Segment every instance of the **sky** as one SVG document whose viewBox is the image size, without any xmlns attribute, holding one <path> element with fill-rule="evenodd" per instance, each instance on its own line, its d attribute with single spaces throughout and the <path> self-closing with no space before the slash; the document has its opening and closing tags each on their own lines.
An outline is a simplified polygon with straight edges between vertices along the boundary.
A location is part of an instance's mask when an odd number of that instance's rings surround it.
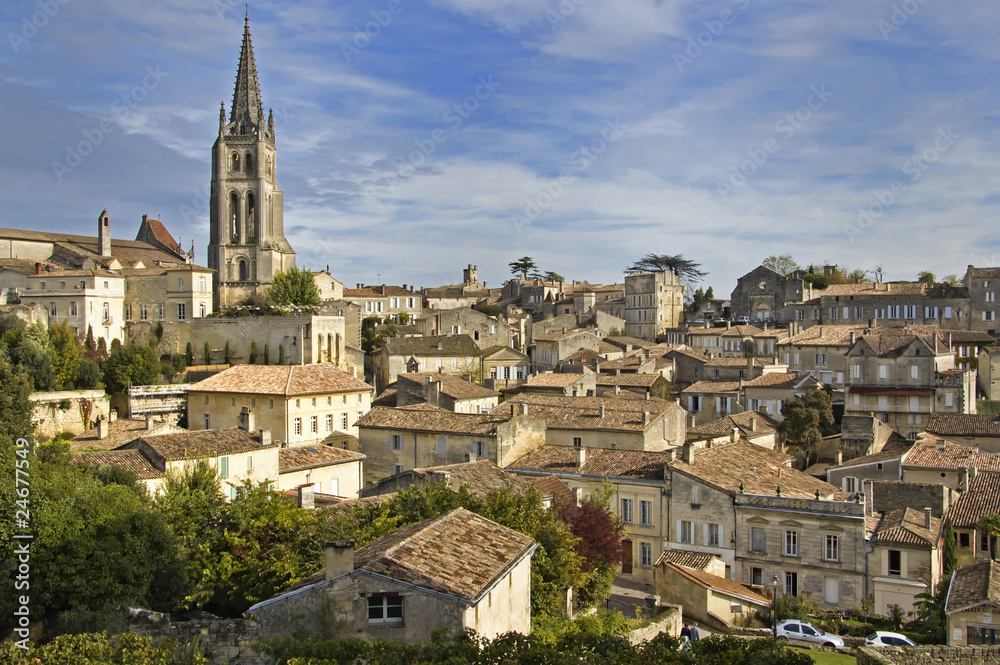
<svg viewBox="0 0 1000 665">
<path fill-rule="evenodd" d="M 96 235 L 97 216 L 107 208 L 114 238 L 134 238 L 143 213 L 161 220 L 186 249 L 194 241 L 197 264 L 206 264 L 211 147 L 218 133 L 219 102 L 231 103 L 246 10 L 249 18 L 264 106 L 276 115 L 277 183 L 284 192 L 286 234 L 302 267 L 329 270 L 345 283 L 438 285 L 460 283 L 465 265 L 478 264 L 480 279 L 495 287 L 510 277 L 509 262 L 530 255 L 541 270 L 595 283 L 620 282 L 629 263 L 649 253 L 679 254 L 700 263 L 717 295 L 725 295 L 768 255 L 790 254 L 803 265 L 828 263 L 869 270 L 881 266 L 885 280 L 915 279 L 919 270 L 962 276 L 968 265 L 1000 265 L 1000 72 L 1000 4 L 968 0 L 704 1 L 600 0 L 356 0 L 238 3 L 233 0 L 5 0 L 0 6 L 0 226 Z"/>
</svg>

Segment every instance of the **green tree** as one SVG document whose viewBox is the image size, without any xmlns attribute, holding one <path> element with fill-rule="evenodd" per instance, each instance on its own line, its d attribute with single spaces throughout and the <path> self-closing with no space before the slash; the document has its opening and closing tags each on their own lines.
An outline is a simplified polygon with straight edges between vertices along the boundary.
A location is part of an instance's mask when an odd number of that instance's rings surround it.
<svg viewBox="0 0 1000 665">
<path fill-rule="evenodd" d="M 625 272 L 655 272 L 672 271 L 684 284 L 700 282 L 708 273 L 700 269 L 700 264 L 685 258 L 681 255 L 664 255 L 648 254 L 625 269 Z"/>
<path fill-rule="evenodd" d="M 187 366 L 193 365 L 194 363 L 193 348 L 192 341 L 187 341 L 186 345 L 184 358 Z"/>
<path fill-rule="evenodd" d="M 161 375 L 161 365 L 153 350 L 146 346 L 130 343 L 112 352 L 102 365 L 105 386 L 108 392 L 113 394 L 126 392 L 129 385 L 142 385 L 159 383 Z"/>
<path fill-rule="evenodd" d="M 956 274 L 951 274 L 942 278 L 941 283 L 942 285 L 955 288 L 962 285 L 960 278 Z"/>
<path fill-rule="evenodd" d="M 762 265 L 782 275 L 787 275 L 802 268 L 799 265 L 794 259 L 791 254 L 786 254 L 781 256 L 771 255 L 763 260 Z"/>
<path fill-rule="evenodd" d="M 705 293 L 705 297 L 706 301 L 710 301 L 714 299 L 715 297 L 713 287 L 709 286 Z"/>
<path fill-rule="evenodd" d="M 204 346 L 204 365 L 211 365 L 211 348 L 209 343 L 206 339 Z"/>
<path fill-rule="evenodd" d="M 528 273 L 536 269 L 536 265 L 531 257 L 525 256 L 517 260 L 508 264 L 512 274 L 516 275 L 520 274 L 523 280 L 527 280 L 528 276 Z"/>
<path fill-rule="evenodd" d="M 270 355 L 269 344 L 265 342 L 264 346 L 263 355 L 263 365 L 270 365 Z"/>
<path fill-rule="evenodd" d="M 92 325 L 88 325 L 84 346 L 86 355 L 94 359 L 100 359 L 97 355 L 97 346 L 93 331 Z"/>
<path fill-rule="evenodd" d="M 933 272 L 927 271 L 920 271 L 918 274 L 917 281 L 922 282 L 932 287 L 936 282 L 936 277 Z"/>
<path fill-rule="evenodd" d="M 108 357 L 107 342 L 103 336 L 98 338 L 97 353 L 98 358 L 102 360 Z"/>
<path fill-rule="evenodd" d="M 164 332 L 164 328 L 162 322 L 158 322 L 154 330 L 154 332 L 158 342 L 161 340 Z M 92 331 L 89 330 L 89 334 L 90 334 L 92 338 Z"/>
<path fill-rule="evenodd" d="M 257 346 L 256 341 L 252 341 L 249 354 L 248 363 L 252 365 L 257 363 Z"/>
<path fill-rule="evenodd" d="M 25 459 L 26 453 L 22 447 L 21 458 L 17 457 L 15 441 L 22 437 L 32 444 L 35 438 L 31 403 L 29 397 L 31 391 L 30 380 L 21 367 L 0 361 L 0 471 L 4 480 L 0 484 L 0 509 L 8 517 L 0 520 L 0 543 L 13 543 L 16 492 L 15 483 L 15 459 Z M 4 549 L 4 556 L 0 558 L 0 578 L 13 581 L 16 562 L 12 556 L 8 558 L 9 549 Z M 0 626 L 5 625 L 12 612 L 1 606 Z M 0 590 L 0 594 L 13 590 L 13 583 L 8 583 Z M 35 473 L 29 461 L 29 474 Z"/>
<path fill-rule="evenodd" d="M 549 271 L 545 271 L 541 276 L 544 281 L 553 282 L 566 282 L 565 278 L 560 274 L 555 272 Z"/>
<path fill-rule="evenodd" d="M 229 340 L 226 340 L 224 348 L 224 364 L 231 364 L 231 355 L 230 344 Z M 265 347 L 265 357 L 266 355 L 266 345 Z"/>
<path fill-rule="evenodd" d="M 279 344 L 278 365 L 285 365 L 285 349 L 283 344 Z"/>
<path fill-rule="evenodd" d="M 976 530 L 979 534 L 988 536 L 990 549 L 990 558 L 996 560 L 996 542 L 998 537 L 1000 537 L 1000 514 L 992 513 L 982 515 L 976 524 Z"/>
<path fill-rule="evenodd" d="M 83 352 L 72 327 L 64 322 L 50 324 L 48 331 L 54 375 L 54 390 L 67 390 L 75 387 Z"/>
<path fill-rule="evenodd" d="M 805 395 L 786 401 L 782 408 L 783 421 L 779 426 L 778 431 L 786 445 L 797 447 L 803 453 L 805 468 L 818 461 L 818 448 L 823 436 L 822 428 L 833 424 L 832 400 L 829 393 L 818 388 L 808 391 Z"/>
<path fill-rule="evenodd" d="M 81 390 L 97 389 L 101 386 L 102 374 L 100 365 L 94 359 L 87 357 L 82 357 L 79 362 L 76 380 L 75 381 L 75 388 Z"/>
<path fill-rule="evenodd" d="M 269 304 L 281 306 L 318 306 L 322 302 L 311 271 L 301 270 L 296 266 L 292 266 L 289 270 L 275 274 L 271 285 L 268 289 L 266 299 Z"/>
<path fill-rule="evenodd" d="M 946 578 L 950 578 L 952 573 L 957 567 L 956 539 L 951 518 L 948 518 L 945 523 L 942 551 L 942 579 Z"/>
<path fill-rule="evenodd" d="M 56 374 L 54 369 L 49 337 L 47 330 L 41 322 L 36 322 L 20 331 L 18 341 L 9 348 L 10 360 L 24 369 L 32 382 L 35 391 L 48 391 L 53 390 L 56 384 Z"/>
</svg>

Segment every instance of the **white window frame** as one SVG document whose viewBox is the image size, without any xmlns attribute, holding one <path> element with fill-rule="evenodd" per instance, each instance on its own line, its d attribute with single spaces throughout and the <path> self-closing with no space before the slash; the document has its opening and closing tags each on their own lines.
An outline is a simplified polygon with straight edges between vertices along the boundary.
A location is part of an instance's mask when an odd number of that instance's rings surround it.
<svg viewBox="0 0 1000 665">
<path fill-rule="evenodd" d="M 825 534 L 824 543 L 824 561 L 833 562 L 840 562 L 840 536 L 833 534 Z"/>
<path fill-rule="evenodd" d="M 629 498 L 621 498 L 620 503 L 620 516 L 623 524 L 633 524 L 633 499 Z"/>
<path fill-rule="evenodd" d="M 648 500 L 639 500 L 640 512 L 640 526 L 653 526 L 653 521 L 652 517 L 653 509 L 653 502 Z"/>
<path fill-rule="evenodd" d="M 784 556 L 789 557 L 798 557 L 798 531 L 789 529 L 784 531 Z"/>
</svg>

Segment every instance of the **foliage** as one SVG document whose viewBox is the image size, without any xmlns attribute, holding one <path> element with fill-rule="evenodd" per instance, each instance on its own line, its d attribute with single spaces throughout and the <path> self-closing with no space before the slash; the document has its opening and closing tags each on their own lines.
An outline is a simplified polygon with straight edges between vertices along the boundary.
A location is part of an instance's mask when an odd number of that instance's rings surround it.
<svg viewBox="0 0 1000 665">
<path fill-rule="evenodd" d="M 206 339 L 204 346 L 204 365 L 211 365 L 211 348 L 209 343 Z"/>
<path fill-rule="evenodd" d="M 888 615 L 892 625 L 893 630 L 897 631 L 901 629 L 904 620 L 906 616 L 906 611 L 899 605 L 894 603 L 887 605 Z"/>
<path fill-rule="evenodd" d="M 162 322 L 158 322 L 154 330 L 156 336 L 158 341 L 162 340 L 162 337 L 164 332 L 164 328 Z M 92 336 L 92 329 L 87 332 Z"/>
<path fill-rule="evenodd" d="M 186 344 L 185 353 L 185 361 L 187 366 L 194 365 L 193 347 L 192 342 L 188 341 Z"/>
<path fill-rule="evenodd" d="M 774 603 L 774 612 L 777 622 L 789 619 L 796 619 L 807 620 L 811 608 L 810 604 L 798 596 L 791 594 L 779 594 Z"/>
<path fill-rule="evenodd" d="M 537 267 L 532 258 L 527 256 L 526 256 L 508 264 L 512 274 L 516 275 L 520 274 L 523 280 L 527 280 L 529 272 L 534 271 Z"/>
<path fill-rule="evenodd" d="M 107 347 L 107 342 L 103 336 L 98 338 L 97 357 L 102 360 L 107 358 L 108 354 Z"/>
<path fill-rule="evenodd" d="M 962 284 L 961 279 L 957 275 L 953 274 L 949 274 L 941 279 L 940 284 L 944 286 L 953 287 L 960 287 Z"/>
<path fill-rule="evenodd" d="M 497 317 L 501 314 L 501 310 L 500 306 L 483 301 L 478 303 L 474 307 L 474 309 L 489 316 Z"/>
<path fill-rule="evenodd" d="M 54 375 L 54 390 L 66 390 L 75 388 L 81 360 L 83 356 L 83 350 L 72 327 L 64 322 L 50 324 L 48 330 Z"/>
<path fill-rule="evenodd" d="M 97 356 L 97 348 L 92 325 L 88 325 L 88 327 L 85 339 L 85 352 L 87 356 L 95 360 L 99 359 Z M 161 331 L 159 336 L 162 336 L 162 323 L 161 326 Z"/>
<path fill-rule="evenodd" d="M 566 282 L 565 278 L 560 274 L 555 272 L 549 271 L 545 271 L 547 272 L 541 273 L 540 277 L 543 281 L 552 282 Z"/>
<path fill-rule="evenodd" d="M 256 341 L 251 341 L 251 345 L 249 354 L 248 363 L 252 365 L 257 363 L 257 346 Z"/>
<path fill-rule="evenodd" d="M 311 271 L 292 266 L 289 270 L 275 274 L 272 282 L 267 291 L 266 300 L 268 304 L 278 306 L 318 306 L 322 302 Z"/>
<path fill-rule="evenodd" d="M 139 385 L 155 384 L 159 382 L 161 374 L 161 365 L 153 350 L 147 346 L 142 346 L 131 342 L 118 349 L 114 350 L 102 365 L 104 383 L 109 393 L 124 393 L 130 384 Z"/>
<path fill-rule="evenodd" d="M 22 367 L 33 384 L 33 389 L 37 391 L 48 391 L 53 390 L 56 384 L 56 373 L 54 368 L 49 335 L 44 325 L 40 321 L 23 328 L 11 328 L 4 333 L 3 338 L 7 356 L 11 362 Z"/>
<path fill-rule="evenodd" d="M 183 373 L 187 367 L 186 355 L 176 354 L 171 359 L 171 368 L 175 374 Z"/>
<path fill-rule="evenodd" d="M 933 286 L 936 282 L 936 277 L 933 272 L 927 271 L 920 271 L 917 277 L 917 281 L 925 283 L 930 286 Z"/>
<path fill-rule="evenodd" d="M 34 442 L 34 424 L 32 420 L 32 406 L 29 399 L 30 391 L 30 382 L 23 369 L 17 366 L 0 362 L 0 469 L 4 482 L 0 482 L 0 509 L 5 517 L 0 522 L 0 542 L 13 544 L 15 504 L 17 497 L 15 490 L 15 441 L 19 438 L 26 438 L 30 442 Z M 0 593 L 12 592 L 14 587 L 12 582 L 14 559 L 4 556 L 0 561 L 0 577 L 7 581 Z M 6 621 L 11 615 L 6 605 L 0 603 L 4 619 L 0 621 Z M 29 467 L 29 474 L 34 471 Z"/>
<path fill-rule="evenodd" d="M 224 348 L 224 364 L 231 364 L 231 353 L 230 344 L 229 340 L 226 340 Z M 266 359 L 266 353 L 267 349 L 265 344 L 265 364 L 267 364 Z"/>
<path fill-rule="evenodd" d="M 625 332 L 624 328 L 611 328 L 608 332 L 607 337 L 625 337 Z"/>
<path fill-rule="evenodd" d="M 812 273 L 806 273 L 802 278 L 805 283 L 811 284 L 813 288 L 820 290 L 824 290 L 830 285 L 830 280 L 825 276 Z"/>
<path fill-rule="evenodd" d="M 270 365 L 270 354 L 269 343 L 265 342 L 263 352 L 263 365 Z"/>
<path fill-rule="evenodd" d="M 279 344 L 278 362 L 276 363 L 279 365 L 285 365 L 285 349 L 283 344 Z"/>
<path fill-rule="evenodd" d="M 915 595 L 916 602 L 917 618 L 910 626 L 917 629 L 926 636 L 926 643 L 937 644 L 942 644 L 946 643 L 947 627 L 947 617 L 945 611 L 945 606 L 951 582 L 951 576 L 943 577 L 936 590 L 933 594 L 923 593 Z"/>
<path fill-rule="evenodd" d="M 953 572 L 957 567 L 956 539 L 951 518 L 948 518 L 945 523 L 943 538 L 944 540 L 942 548 L 942 579 L 950 579 Z"/>
<path fill-rule="evenodd" d="M 75 383 L 75 388 L 80 390 L 91 389 L 96 389 L 100 387 L 102 378 L 102 373 L 100 365 L 94 359 L 87 357 L 82 357 L 79 361 Z"/>
<path fill-rule="evenodd" d="M 173 649 L 170 640 L 163 640 L 154 645 L 152 638 L 129 633 L 119 635 L 112 639 L 105 633 L 62 634 L 44 645 L 33 645 L 27 650 L 17 647 L 11 642 L 4 643 L 0 648 L 0 665 L 47 663 L 57 664 L 84 663 L 91 665 L 180 665 L 203 665 L 209 662 L 201 652 L 196 641 Z"/>
<path fill-rule="evenodd" d="M 979 534 L 988 536 L 990 545 L 990 558 L 996 560 L 996 541 L 1000 534 L 1000 514 L 992 513 L 982 515 L 976 525 L 976 530 Z"/>
<path fill-rule="evenodd" d="M 779 255 L 781 256 L 773 255 L 769 256 L 762 261 L 762 266 L 766 267 L 782 275 L 787 275 L 802 268 L 799 265 L 794 259 L 791 254 Z"/>
<path fill-rule="evenodd" d="M 987 415 L 1000 416 L 1000 400 L 985 400 L 981 399 L 976 401 L 977 407 L 977 413 L 983 415 Z"/>
<path fill-rule="evenodd" d="M 803 451 L 805 468 L 818 461 L 818 448 L 823 436 L 821 427 L 831 425 L 834 421 L 831 395 L 824 390 L 816 388 L 799 397 L 787 401 L 782 408 L 784 419 L 777 429 L 786 445 L 795 446 Z"/>
<path fill-rule="evenodd" d="M 683 283 L 697 283 L 709 273 L 700 270 L 700 264 L 685 258 L 681 255 L 664 255 L 648 254 L 625 269 L 625 272 L 651 272 L 672 271 Z"/>
</svg>

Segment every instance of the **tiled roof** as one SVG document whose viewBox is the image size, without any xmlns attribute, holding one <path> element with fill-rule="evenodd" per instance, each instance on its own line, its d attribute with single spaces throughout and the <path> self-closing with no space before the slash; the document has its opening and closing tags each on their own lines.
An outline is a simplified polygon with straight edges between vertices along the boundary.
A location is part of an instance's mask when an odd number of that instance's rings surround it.
<svg viewBox="0 0 1000 665">
<path fill-rule="evenodd" d="M 828 465 L 828 470 L 835 470 L 855 467 L 874 463 L 883 462 L 896 459 L 900 459 L 908 449 L 908 446 L 888 445 L 878 452 L 844 461 L 838 465 Z"/>
<path fill-rule="evenodd" d="M 367 457 L 360 453 L 321 444 L 314 445 L 299 445 L 286 447 L 279 449 L 278 459 L 279 463 L 279 473 L 284 473 L 313 468 L 363 460 Z"/>
<path fill-rule="evenodd" d="M 79 255 L 90 255 L 99 258 L 98 238 L 94 236 L 89 236 L 41 231 L 3 228 L 0 231 L 0 237 L 48 242 L 62 246 Z M 179 260 L 177 255 L 161 250 L 147 243 L 141 241 L 116 239 L 112 238 L 111 242 L 112 258 L 134 261 L 142 259 L 148 263 L 160 260 Z"/>
<path fill-rule="evenodd" d="M 928 285 L 922 282 L 896 283 L 889 284 L 885 283 L 875 285 L 871 282 L 864 283 L 832 284 L 819 293 L 824 296 L 869 295 L 923 295 Z"/>
<path fill-rule="evenodd" d="M 874 332 L 870 335 L 863 335 L 857 343 L 866 342 L 879 357 L 895 357 L 901 355 L 909 345 L 917 340 L 923 341 L 931 349 L 935 349 L 935 334 L 928 335 L 887 333 Z M 936 335 L 940 354 L 950 353 L 951 349 L 947 344 L 947 339 L 939 331 Z"/>
<path fill-rule="evenodd" d="M 491 492 L 511 488 L 520 493 L 524 491 L 529 486 L 528 481 L 499 467 L 491 461 L 486 459 L 472 461 L 440 466 L 413 469 L 409 471 L 404 471 L 402 475 L 418 476 L 426 479 L 432 474 L 448 474 L 448 486 L 456 491 L 464 485 L 468 485 L 471 492 L 479 496 L 484 497 Z M 390 478 L 398 479 L 398 475 Z"/>
<path fill-rule="evenodd" d="M 564 474 L 581 474 L 587 476 L 653 480 L 663 481 L 664 476 L 664 468 L 671 458 L 667 453 L 659 452 L 594 448 L 582 448 L 585 458 L 583 467 L 577 466 L 577 458 L 579 449 L 575 447 L 546 444 L 510 464 L 507 468 L 512 471 L 523 471 L 542 472 L 555 475 Z"/>
<path fill-rule="evenodd" d="M 340 369 L 331 363 L 300 365 L 237 365 L 190 386 L 189 392 L 203 392 L 274 395 L 290 396 L 347 392 L 371 392 L 372 387 Z"/>
<path fill-rule="evenodd" d="M 171 424 L 154 422 L 152 429 L 148 429 L 146 419 L 120 419 L 107 423 L 108 433 L 106 438 L 100 440 L 97 427 L 89 429 L 72 440 L 71 445 L 72 450 L 76 451 L 100 449 L 109 450 L 147 434 L 160 433 L 166 433 L 172 431 L 183 431 L 183 429 Z"/>
<path fill-rule="evenodd" d="M 498 396 L 500 394 L 471 382 L 449 374 L 434 372 L 417 372 L 415 373 L 400 373 L 397 378 L 407 380 L 425 385 L 429 378 L 440 382 L 440 393 L 455 399 L 478 399 Z"/>
<path fill-rule="evenodd" d="M 170 461 L 220 456 L 278 447 L 278 443 L 274 442 L 267 446 L 261 446 L 259 434 L 248 432 L 239 428 L 220 428 L 159 435 L 145 436 L 123 445 L 136 449 L 138 442 L 144 443 L 165 460 Z"/>
<path fill-rule="evenodd" d="M 495 433 L 497 426 L 510 419 L 501 415 L 487 414 L 471 414 L 455 413 L 435 408 L 430 410 L 410 407 L 389 408 L 385 407 L 374 407 L 356 422 L 356 426 L 380 429 L 458 433 L 480 435 L 491 435 Z"/>
<path fill-rule="evenodd" d="M 974 466 L 981 470 L 1000 472 L 1000 453 L 987 453 L 975 448 L 952 442 L 945 439 L 940 439 L 932 435 L 922 434 L 905 455 L 903 462 L 903 468 L 920 468 L 956 470 Z M 945 442 L 942 451 L 939 441 Z"/>
<path fill-rule="evenodd" d="M 977 268 L 969 265 L 967 272 L 971 278 L 1000 277 L 1000 267 L 981 267 Z"/>
<path fill-rule="evenodd" d="M 132 472 L 141 480 L 161 478 L 164 474 L 155 467 L 137 450 L 107 450 L 76 454 L 73 459 L 79 463 L 88 464 L 99 467 L 104 466 L 117 466 Z"/>
<path fill-rule="evenodd" d="M 930 528 L 926 528 L 926 514 L 909 506 L 884 513 L 875 532 L 878 545 L 893 545 L 927 547 L 931 548 L 936 547 L 940 539 L 942 520 L 934 517 L 930 517 Z"/>
<path fill-rule="evenodd" d="M 482 355 L 484 359 L 503 351 L 507 351 L 527 359 L 526 355 L 508 346 L 500 345 L 494 345 L 482 350 Z"/>
<path fill-rule="evenodd" d="M 689 440 L 692 436 L 709 438 L 729 435 L 734 428 L 739 428 L 746 436 L 758 436 L 776 432 L 779 422 L 765 414 L 753 411 L 748 411 L 738 414 L 725 416 L 716 420 L 708 422 L 696 427 L 690 427 L 687 431 Z M 756 429 L 751 429 L 751 419 L 755 420 Z"/>
<path fill-rule="evenodd" d="M 358 289 L 360 288 L 351 289 L 345 288 L 343 291 L 344 299 L 353 297 L 358 298 L 376 298 L 383 297 L 382 294 L 373 288 L 369 287 L 366 287 Z"/>
<path fill-rule="evenodd" d="M 708 359 L 705 363 L 705 368 L 726 367 L 746 367 L 748 363 L 746 358 L 733 357 L 735 358 L 714 358 Z M 760 368 L 764 367 L 764 363 L 760 360 L 754 357 L 753 362 L 753 366 Z M 692 353 L 688 354 L 700 359 L 705 359 L 699 354 Z"/>
<path fill-rule="evenodd" d="M 627 399 L 609 396 L 591 397 L 573 397 L 524 393 L 510 398 L 494 409 L 491 413 L 507 415 L 520 404 L 527 404 L 528 416 L 545 421 L 547 429 L 571 429 L 604 430 L 638 432 L 643 431 L 657 419 L 672 408 L 681 408 L 675 402 L 657 399 Z M 643 426 L 643 412 L 649 412 L 649 424 Z M 599 415 L 603 403 L 605 414 L 603 418 Z"/>
<path fill-rule="evenodd" d="M 465 334 L 416 337 L 391 337 L 385 340 L 383 348 L 388 355 L 421 356 L 470 356 L 479 357 L 481 352 L 470 335 Z"/>
<path fill-rule="evenodd" d="M 1000 514 L 1000 473 L 980 472 L 974 478 L 970 478 L 968 491 L 961 494 L 948 512 L 955 528 L 973 528 L 981 517 L 988 514 Z"/>
<path fill-rule="evenodd" d="M 373 408 L 377 406 L 388 407 L 397 407 L 397 392 L 396 383 L 391 384 L 370 403 Z"/>
<path fill-rule="evenodd" d="M 612 345 L 616 346 L 619 350 L 623 350 L 626 345 L 630 345 L 634 347 L 650 347 L 655 345 L 655 341 L 646 340 L 629 336 L 615 336 L 613 337 L 607 337 L 603 340 Z"/>
<path fill-rule="evenodd" d="M 955 573 L 951 589 L 948 595 L 945 611 L 949 614 L 962 611 L 986 603 L 996 606 L 1000 605 L 1000 563 L 991 560 L 987 560 L 960 568 Z"/>
<path fill-rule="evenodd" d="M 711 554 L 684 550 L 672 549 L 665 549 L 657 560 L 655 565 L 659 566 L 669 562 L 676 565 L 697 570 L 705 570 L 717 557 Z"/>
<path fill-rule="evenodd" d="M 550 498 L 553 503 L 564 504 L 568 504 L 572 502 L 574 497 L 573 492 L 564 482 L 553 475 L 543 477 L 533 478 L 532 481 L 542 493 L 545 498 Z"/>
<path fill-rule="evenodd" d="M 581 373 L 556 373 L 550 372 L 533 375 L 529 378 L 525 386 L 530 387 L 545 387 L 564 388 L 572 385 L 582 380 L 585 375 Z"/>
<path fill-rule="evenodd" d="M 624 357 L 619 359 L 601 361 L 599 366 L 601 373 L 613 373 L 617 370 L 635 372 L 637 368 L 649 361 L 646 357 L 637 355 L 634 350 Z"/>
<path fill-rule="evenodd" d="M 325 512 L 326 517 L 332 521 L 341 516 L 345 516 L 350 517 L 352 512 L 355 508 L 360 508 L 380 505 L 389 502 L 395 497 L 395 493 L 386 494 L 359 498 L 350 498 L 329 506 Z"/>
<path fill-rule="evenodd" d="M 765 332 L 762 329 L 752 325 L 736 325 L 722 332 L 721 337 L 748 337 L 757 336 Z"/>
<path fill-rule="evenodd" d="M 697 394 L 703 394 L 739 393 L 741 381 L 712 381 L 705 380 L 698 381 L 681 391 L 682 393 Z"/>
<path fill-rule="evenodd" d="M 782 497 L 803 498 L 814 498 L 818 489 L 821 497 L 828 497 L 836 491 L 836 487 L 785 465 L 791 456 L 748 443 L 740 442 L 695 451 L 694 464 L 690 465 L 679 459 L 669 464 L 671 468 L 731 494 L 739 493 L 742 484 L 744 493 L 773 496 L 780 485 Z"/>
<path fill-rule="evenodd" d="M 532 551 L 534 544 L 531 538 L 462 508 L 458 508 L 434 518 L 400 528 L 355 551 L 355 568 L 364 570 L 422 588 L 475 602 L 520 559 Z"/>
<path fill-rule="evenodd" d="M 793 388 L 802 383 L 806 384 L 810 383 L 811 375 L 798 373 L 768 373 L 744 382 L 744 388 L 756 388 L 760 387 L 777 388 Z M 818 383 L 817 379 L 812 379 L 812 382 Z"/>
<path fill-rule="evenodd" d="M 559 331 L 555 331 L 533 337 L 535 342 L 542 341 L 556 341 L 571 337 L 576 335 L 583 334 L 593 335 L 596 329 L 573 328 L 575 329 L 570 329 L 565 332 Z"/>
<path fill-rule="evenodd" d="M 160 242 L 169 247 L 175 247 L 180 249 L 179 245 L 166 228 L 164 224 L 159 220 L 146 217 L 145 221 L 155 238 Z"/>
<path fill-rule="evenodd" d="M 933 413 L 926 428 L 927 432 L 944 436 L 981 436 L 1000 437 L 1000 416 L 976 414 L 955 414 Z"/>
<path fill-rule="evenodd" d="M 662 379 L 661 374 L 643 374 L 631 373 L 615 374 L 601 373 L 596 376 L 596 385 L 635 387 L 644 387 L 649 388 L 658 380 Z"/>
<path fill-rule="evenodd" d="M 101 268 L 95 269 L 73 269 L 59 270 L 48 272 L 43 272 L 39 275 L 33 274 L 28 276 L 34 279 L 57 279 L 61 277 L 86 277 L 93 276 L 111 278 L 124 279 L 123 275 L 116 272 L 111 272 Z"/>
<path fill-rule="evenodd" d="M 748 589 L 735 581 L 699 570 L 692 569 L 669 562 L 664 562 L 664 567 L 686 578 L 707 589 L 713 589 L 754 602 L 755 604 L 770 607 L 771 601 Z"/>
</svg>

